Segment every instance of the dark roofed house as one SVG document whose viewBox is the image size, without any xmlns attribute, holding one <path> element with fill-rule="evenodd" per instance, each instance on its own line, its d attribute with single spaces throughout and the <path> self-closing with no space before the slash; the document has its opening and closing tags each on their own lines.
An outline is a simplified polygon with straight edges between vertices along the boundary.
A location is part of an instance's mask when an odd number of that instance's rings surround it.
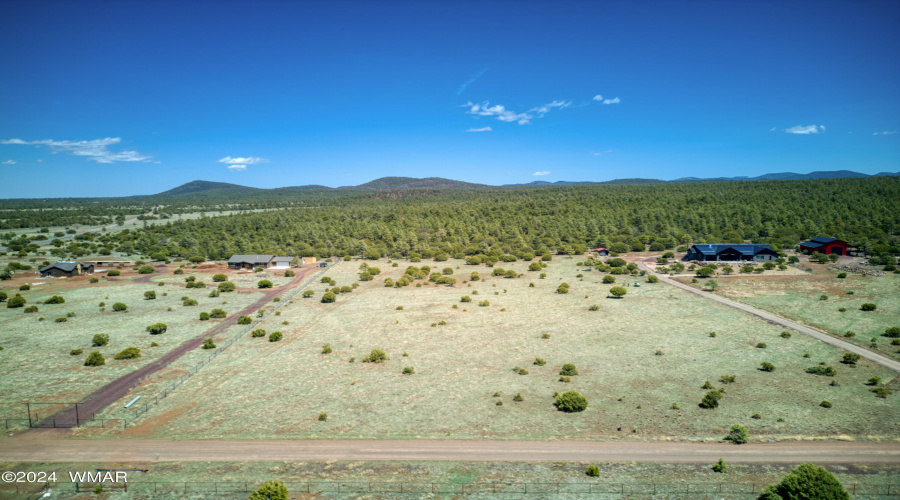
<svg viewBox="0 0 900 500">
<path fill-rule="evenodd" d="M 856 247 L 851 246 L 847 242 L 833 238 L 818 236 L 800 244 L 800 248 L 801 252 L 812 253 L 816 252 L 826 254 L 850 255 L 852 253 L 856 253 Z"/>
<path fill-rule="evenodd" d="M 764 262 L 777 260 L 779 254 L 767 244 L 695 244 L 688 251 L 684 260 L 711 261 L 759 261 Z"/>
<path fill-rule="evenodd" d="M 266 254 L 264 255 L 232 255 L 227 262 L 229 268 L 238 269 L 246 268 L 247 269 L 252 269 L 257 267 L 261 267 L 265 268 L 270 267 L 272 261 L 275 255 L 270 254 Z"/>
<path fill-rule="evenodd" d="M 75 262 L 59 261 L 44 267 L 39 270 L 41 277 L 68 277 L 79 276 L 85 274 L 92 274 L 94 271 L 94 265 L 89 263 Z"/>
</svg>

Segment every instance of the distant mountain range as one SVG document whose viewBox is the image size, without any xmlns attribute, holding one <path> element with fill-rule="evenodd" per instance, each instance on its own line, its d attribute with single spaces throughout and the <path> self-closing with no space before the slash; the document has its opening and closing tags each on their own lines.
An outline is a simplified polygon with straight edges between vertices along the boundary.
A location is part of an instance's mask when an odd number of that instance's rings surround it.
<svg viewBox="0 0 900 500">
<path fill-rule="evenodd" d="M 734 181 L 795 180 L 845 178 L 863 178 L 885 176 L 900 176 L 900 172 L 884 172 L 873 175 L 844 170 L 838 171 L 819 171 L 806 174 L 799 174 L 790 172 L 765 174 L 757 177 L 732 177 L 704 178 L 686 177 L 668 181 L 654 179 L 632 178 L 597 182 L 559 181 L 555 182 L 539 181 L 528 183 L 495 186 L 465 182 L 435 177 L 424 178 L 398 177 L 384 177 L 356 186 L 344 186 L 335 188 L 319 185 L 294 186 L 270 189 L 255 188 L 227 183 L 197 180 L 152 196 L 157 197 L 189 197 L 207 198 L 225 195 L 234 196 L 266 192 L 284 194 L 303 191 L 346 191 L 367 192 L 392 191 L 414 189 L 437 189 L 444 190 L 453 189 L 476 190 L 503 187 L 581 186 L 588 185 L 632 185 L 689 182 Z"/>
</svg>

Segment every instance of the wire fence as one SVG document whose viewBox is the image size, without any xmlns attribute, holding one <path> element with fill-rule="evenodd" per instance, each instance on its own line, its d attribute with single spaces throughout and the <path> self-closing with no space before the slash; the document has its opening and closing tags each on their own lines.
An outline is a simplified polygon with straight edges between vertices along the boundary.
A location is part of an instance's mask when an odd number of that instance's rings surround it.
<svg viewBox="0 0 900 500">
<path fill-rule="evenodd" d="M 170 394 L 183 383 L 245 335 L 249 333 L 259 325 L 251 324 L 239 329 L 238 333 L 219 345 L 215 351 L 192 368 L 155 396 L 149 398 L 132 407 L 133 411 L 130 419 L 124 420 L 123 427 L 127 427 L 130 423 L 138 418 Z M 257 316 L 257 322 L 267 318 L 281 306 L 286 304 L 313 283 L 318 278 L 338 263 L 334 262 L 330 265 L 321 269 L 307 278 L 300 285 L 281 297 L 281 299 L 273 308 L 265 309 L 261 316 Z"/>
<path fill-rule="evenodd" d="M 259 322 L 267 318 L 283 305 L 288 303 L 299 294 L 305 290 L 326 272 L 334 267 L 338 263 L 334 261 L 331 265 L 322 268 L 308 277 L 299 285 L 284 295 L 279 296 L 280 300 L 273 307 L 264 309 L 261 315 L 257 315 L 255 322 L 239 329 L 235 335 L 218 345 L 216 350 L 191 368 L 184 374 L 154 396 L 142 398 L 140 402 L 132 406 L 131 418 L 105 418 L 92 415 L 74 419 L 40 419 L 37 414 L 32 418 L 6 418 L 2 419 L 5 430 L 32 427 L 66 428 L 77 427 L 93 427 L 110 428 L 119 427 L 126 428 L 200 370 L 241 338 L 257 327 Z M 3 403 L 7 405 L 24 405 L 27 403 Z M 76 403 L 65 403 L 70 406 Z M 143 378 L 140 383 L 145 382 Z"/>
<path fill-rule="evenodd" d="M 386 482 L 364 481 L 306 481 L 284 483 L 292 495 L 335 494 L 339 495 L 362 494 L 458 495 L 462 496 L 495 495 L 599 495 L 647 498 L 654 496 L 732 495 L 758 495 L 767 485 L 763 483 L 656 483 L 552 482 L 486 482 L 464 483 L 442 482 Z M 139 482 L 117 483 L 78 482 L 48 483 L 39 487 L 39 491 L 51 490 L 80 493 L 98 491 L 99 486 L 104 492 L 123 491 L 136 494 L 164 495 L 168 498 L 177 495 L 206 494 L 218 495 L 248 493 L 259 487 L 262 483 L 251 481 L 233 481 L 229 482 Z M 856 497 L 900 498 L 900 485 L 844 484 L 845 491 Z M 16 492 L 35 492 L 36 485 L 24 485 L 21 491 L 16 485 Z M 11 491 L 13 485 L 6 485 L 5 491 Z"/>
</svg>

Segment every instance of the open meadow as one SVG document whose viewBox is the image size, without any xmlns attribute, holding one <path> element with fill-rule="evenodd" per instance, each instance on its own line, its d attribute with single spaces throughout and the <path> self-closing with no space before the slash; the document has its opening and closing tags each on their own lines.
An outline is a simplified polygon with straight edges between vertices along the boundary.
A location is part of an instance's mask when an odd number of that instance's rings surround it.
<svg viewBox="0 0 900 500">
<path fill-rule="evenodd" d="M 24 307 L 0 307 L 0 343 L 3 347 L 0 368 L 0 401 L 11 403 L 22 401 L 43 402 L 77 401 L 111 381 L 158 359 L 186 341 L 214 327 L 221 319 L 200 321 L 199 314 L 219 307 L 232 315 L 260 298 L 262 293 L 246 290 L 222 294 L 218 297 L 208 297 L 212 288 L 184 288 L 184 278 L 164 285 L 153 282 L 134 282 L 148 278 L 125 270 L 120 278 L 103 279 L 93 285 L 85 278 L 43 278 L 29 291 L 7 291 L 10 297 L 19 292 L 27 301 Z M 1 418 L 23 418 L 23 405 L 3 405 Z M 114 356 L 127 347 L 139 347 L 141 356 L 135 359 L 115 360 Z M 104 366 L 83 366 L 92 351 L 99 351 L 105 359 Z M 168 326 L 166 333 L 152 335 L 147 330 L 148 325 L 163 322 Z M 94 335 L 108 333 L 108 344 L 94 345 Z M 65 303 L 43 304 L 53 296 L 63 297 Z M 126 304 L 126 311 L 113 311 L 116 303 Z M 183 297 L 195 301 L 196 305 L 184 305 Z M 37 312 L 24 312 L 28 306 L 37 306 Z M 148 300 L 144 294 L 153 291 L 156 298 Z M 12 281 L 38 281 L 22 277 Z"/>
<path fill-rule="evenodd" d="M 720 285 L 716 292 L 728 298 L 762 309 L 816 328 L 856 344 L 872 349 L 872 342 L 874 338 L 877 352 L 894 359 L 900 359 L 900 346 L 891 344 L 893 339 L 882 336 L 887 328 L 900 326 L 900 275 L 889 273 L 882 276 L 864 276 L 847 272 L 845 278 L 838 278 L 839 271 L 821 264 L 811 264 L 814 273 L 800 278 L 772 276 L 733 276 L 716 278 Z M 862 311 L 861 306 L 865 303 L 875 303 L 875 311 Z"/>
<path fill-rule="evenodd" d="M 666 285 L 646 283 L 646 278 L 617 276 L 617 284 L 629 284 L 625 298 L 610 298 L 601 272 L 577 265 L 577 259 L 556 257 L 540 276 L 523 261 L 495 265 L 522 275 L 516 278 L 492 277 L 491 267 L 466 265 L 462 260 L 422 263 L 367 261 L 383 271 L 372 281 L 359 281 L 359 261 L 341 263 L 325 273 L 340 287 L 360 283 L 354 292 L 339 294 L 335 303 L 320 303 L 324 290 L 333 286 L 315 282 L 311 299 L 295 298 L 254 327 L 284 333 L 281 342 L 246 335 L 143 416 L 135 427 L 115 432 L 125 436 L 171 438 L 459 438 L 536 439 L 720 439 L 734 422 L 744 424 L 755 439 L 781 439 L 793 436 L 828 437 L 898 436 L 897 398 L 877 398 L 865 383 L 874 375 L 887 382 L 896 374 L 863 360 L 855 365 L 841 364 L 843 351 L 796 332 L 784 339 L 780 327 Z M 408 265 L 428 265 L 439 271 L 447 266 L 458 281 L 453 287 L 419 280 L 403 288 L 384 287 L 385 278 L 400 279 Z M 563 413 L 553 408 L 554 394 L 577 389 L 590 403 L 581 413 Z M 698 408 L 707 381 L 726 390 L 717 409 Z M 805 369 L 823 363 L 837 369 L 834 377 L 809 374 Z M 372 349 L 383 349 L 390 359 L 382 363 L 362 363 Z M 564 363 L 576 364 L 578 374 L 563 382 L 559 373 Z M 555 293 L 561 282 L 571 285 L 567 294 Z M 773 363 L 775 371 L 761 371 L 761 362 Z M 481 280 L 469 281 L 471 272 L 479 272 Z M 322 353 L 326 343 L 333 352 Z"/>
</svg>

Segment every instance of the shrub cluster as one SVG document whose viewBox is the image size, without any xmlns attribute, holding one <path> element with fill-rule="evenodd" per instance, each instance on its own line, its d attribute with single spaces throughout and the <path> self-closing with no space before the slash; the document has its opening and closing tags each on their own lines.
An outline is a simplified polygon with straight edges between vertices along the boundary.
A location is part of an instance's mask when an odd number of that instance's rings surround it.
<svg viewBox="0 0 900 500">
<path fill-rule="evenodd" d="M 390 359 L 382 349 L 373 349 L 368 356 L 364 357 L 362 361 L 365 363 L 382 363 Z"/>
<path fill-rule="evenodd" d="M 128 347 L 121 351 L 114 356 L 114 359 L 118 360 L 131 359 L 141 357 L 141 353 L 139 348 L 135 347 Z"/>
</svg>

